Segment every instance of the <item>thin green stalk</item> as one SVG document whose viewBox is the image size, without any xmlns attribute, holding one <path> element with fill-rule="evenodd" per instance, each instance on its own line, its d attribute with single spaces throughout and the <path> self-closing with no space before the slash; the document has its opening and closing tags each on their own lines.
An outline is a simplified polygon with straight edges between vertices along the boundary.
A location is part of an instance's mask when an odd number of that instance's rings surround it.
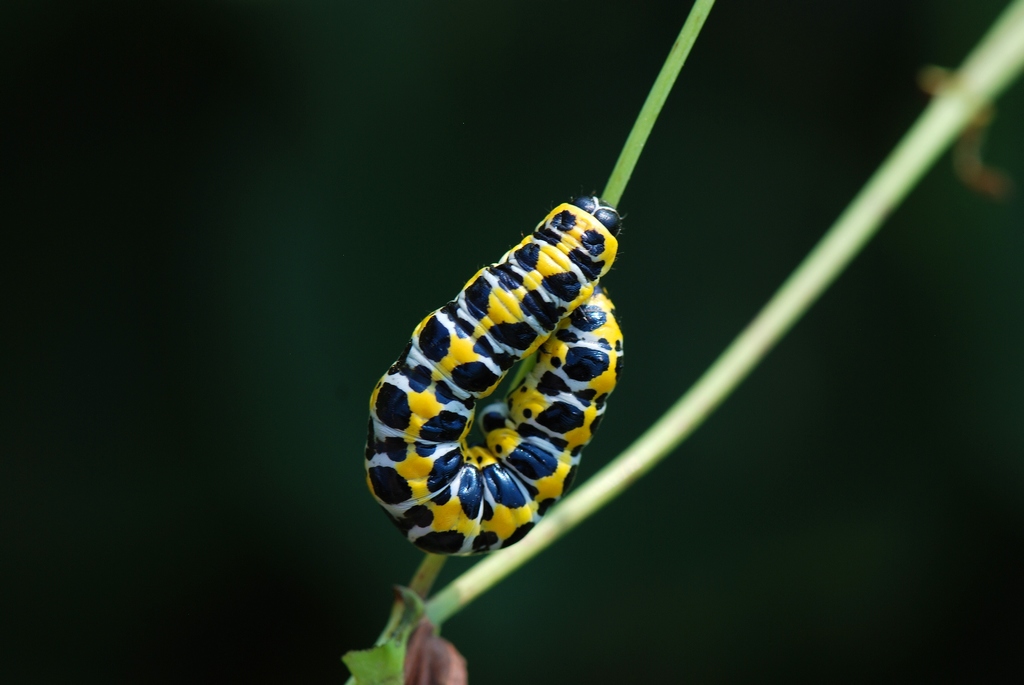
<svg viewBox="0 0 1024 685">
<path fill-rule="evenodd" d="M 654 83 L 622 150 L 601 196 L 606 201 L 613 205 L 618 204 L 654 125 L 679 73 L 689 54 L 714 4 L 714 0 L 696 0 L 661 70 Z"/>
<path fill-rule="evenodd" d="M 613 206 L 619 203 L 643 149 L 664 104 L 716 0 L 696 0 L 656 79 L 651 88 L 600 197 Z M 535 365 L 537 356 L 532 356 L 519 363 L 509 387 L 516 388 Z"/>
<path fill-rule="evenodd" d="M 715 0 L 697 0 L 694 5 L 653 86 L 621 153 L 602 196 L 607 201 L 613 204 L 618 203 L 656 119 L 692 46 Z M 420 596 L 425 597 L 444 564 L 446 556 L 427 554 L 410 582 L 409 588 Z M 380 645 L 387 640 L 401 619 L 405 607 L 400 597 L 394 603 L 387 624 L 375 644 Z M 534 356 L 519 365 L 512 387 L 516 386 L 536 362 Z M 354 685 L 356 678 L 350 677 L 345 685 Z"/>
<path fill-rule="evenodd" d="M 675 405 L 624 452 L 553 509 L 520 544 L 486 558 L 444 588 L 427 602 L 427 615 L 437 626 L 630 486 L 681 443 L 727 397 L 840 274 L 935 161 L 983 107 L 993 101 L 1024 69 L 1024 0 L 1014 0 L 954 75 L 947 81 L 931 103 L 817 245 L 746 328 Z"/>
<path fill-rule="evenodd" d="M 672 88 L 708 15 L 716 0 L 695 0 L 680 32 L 650 90 L 623 148 L 601 193 L 601 199 L 615 206 L 621 200 L 635 168 L 652 129 Z M 531 356 L 520 361 L 509 387 L 515 388 L 537 364 L 537 356 Z"/>
<path fill-rule="evenodd" d="M 430 591 L 437 576 L 443 567 L 448 557 L 447 556 L 427 553 L 410 582 L 408 587 L 415 592 L 422 598 L 426 598 Z"/>
</svg>

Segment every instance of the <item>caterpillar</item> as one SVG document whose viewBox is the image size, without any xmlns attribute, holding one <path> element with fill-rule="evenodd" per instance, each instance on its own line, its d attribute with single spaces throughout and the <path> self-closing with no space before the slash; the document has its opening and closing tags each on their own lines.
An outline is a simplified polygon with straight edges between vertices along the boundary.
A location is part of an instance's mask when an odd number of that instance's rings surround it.
<svg viewBox="0 0 1024 685">
<path fill-rule="evenodd" d="M 507 547 L 521 540 L 573 483 L 583 449 L 596 431 L 623 364 L 622 336 L 611 300 L 598 283 L 615 259 L 621 219 L 615 208 L 592 195 L 555 207 L 535 230 L 495 263 L 478 271 L 454 299 L 425 318 L 415 329 L 402 354 L 376 385 L 371 397 L 365 464 L 368 487 L 393 522 L 418 548 L 431 553 L 468 556 Z M 491 394 L 514 363 L 537 352 L 537 364 L 505 398 L 479 412 L 484 443 L 467 447 L 477 401 Z"/>
</svg>

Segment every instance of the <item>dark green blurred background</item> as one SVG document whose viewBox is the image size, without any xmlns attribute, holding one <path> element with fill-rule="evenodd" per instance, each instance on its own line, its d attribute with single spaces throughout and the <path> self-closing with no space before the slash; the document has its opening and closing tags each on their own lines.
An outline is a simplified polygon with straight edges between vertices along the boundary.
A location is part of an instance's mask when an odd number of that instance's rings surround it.
<svg viewBox="0 0 1024 685">
<path fill-rule="evenodd" d="M 690 7 L 688 2 L 416 2 L 3 3 L 0 16 L 0 215 L 3 262 L 0 679 L 10 683 L 341 683 L 340 653 L 371 644 L 387 615 L 392 584 L 406 582 L 421 556 L 390 526 L 365 489 L 361 464 L 368 393 L 422 315 L 446 302 L 478 267 L 496 259 L 560 200 L 602 187 L 647 90 Z M 957 183 L 947 154 L 836 285 L 705 426 L 654 474 L 447 624 L 444 633 L 467 656 L 473 683 L 938 681 L 987 682 L 1006 669 L 1021 675 L 1024 644 L 1024 204 L 985 201 Z M 627 372 L 582 469 L 584 479 L 624 448 L 700 374 L 806 253 L 926 104 L 915 75 L 926 63 L 955 67 L 1004 6 L 999 0 L 723 1 L 714 9 L 620 205 L 628 215 L 619 264 L 608 278 L 627 334 Z M 985 150 L 987 159 L 1024 183 L 1024 83 L 1003 98 Z M 455 559 L 443 581 L 471 565 Z"/>
</svg>

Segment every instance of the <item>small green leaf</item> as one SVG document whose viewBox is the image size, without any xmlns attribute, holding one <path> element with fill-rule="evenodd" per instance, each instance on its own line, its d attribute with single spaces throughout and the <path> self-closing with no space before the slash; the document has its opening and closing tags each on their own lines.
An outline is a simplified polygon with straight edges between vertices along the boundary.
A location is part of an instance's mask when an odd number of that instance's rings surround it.
<svg viewBox="0 0 1024 685">
<path fill-rule="evenodd" d="M 404 666 L 405 646 L 388 642 L 382 645 L 363 650 L 353 650 L 346 653 L 342 659 L 359 685 L 402 685 L 404 681 Z"/>
</svg>

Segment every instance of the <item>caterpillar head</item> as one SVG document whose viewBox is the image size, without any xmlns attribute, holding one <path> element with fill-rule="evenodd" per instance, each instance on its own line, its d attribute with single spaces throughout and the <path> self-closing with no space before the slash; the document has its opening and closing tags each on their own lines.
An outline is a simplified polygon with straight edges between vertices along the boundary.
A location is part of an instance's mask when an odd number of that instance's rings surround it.
<svg viewBox="0 0 1024 685">
<path fill-rule="evenodd" d="M 617 236 L 621 227 L 621 218 L 616 209 L 596 196 L 590 195 L 585 195 L 574 199 L 569 203 L 593 215 L 600 223 L 606 227 L 613 236 Z"/>
</svg>

